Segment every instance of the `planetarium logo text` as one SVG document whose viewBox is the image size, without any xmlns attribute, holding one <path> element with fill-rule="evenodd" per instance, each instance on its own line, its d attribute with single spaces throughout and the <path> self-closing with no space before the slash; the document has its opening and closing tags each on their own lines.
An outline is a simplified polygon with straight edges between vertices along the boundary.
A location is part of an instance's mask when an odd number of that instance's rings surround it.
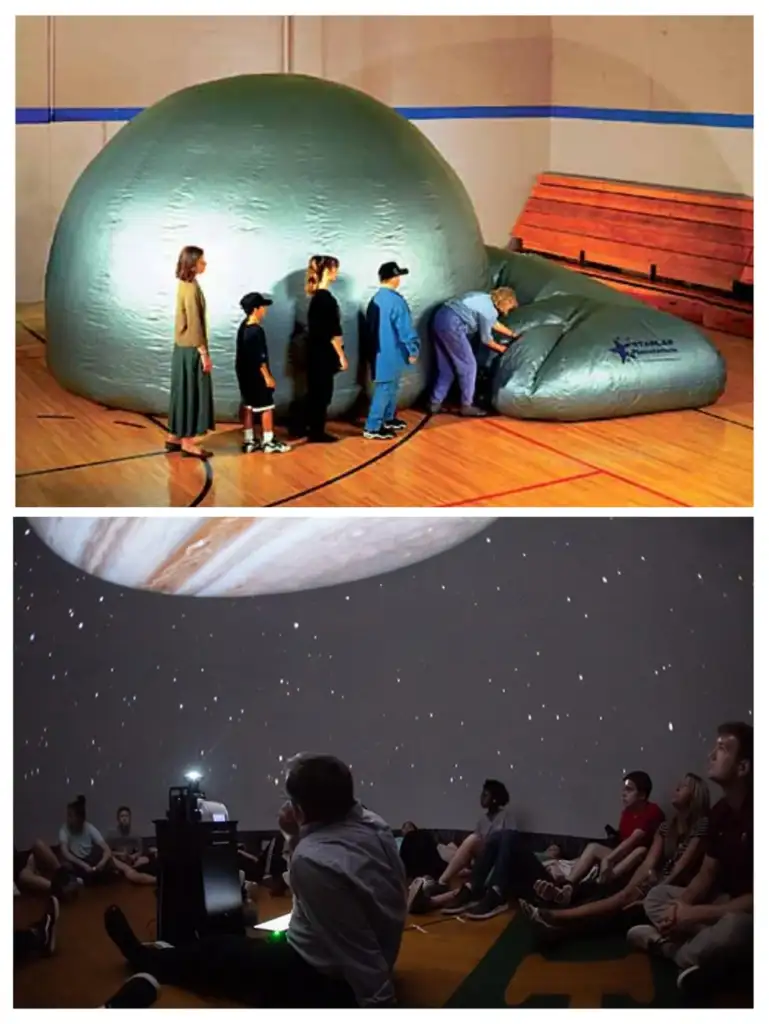
<svg viewBox="0 0 769 1024">
<path fill-rule="evenodd" d="M 653 361 L 677 359 L 679 352 L 674 339 L 644 339 L 638 340 L 628 337 L 614 337 L 612 347 L 607 351 L 618 356 L 623 364 L 640 360 L 647 361 Z"/>
</svg>

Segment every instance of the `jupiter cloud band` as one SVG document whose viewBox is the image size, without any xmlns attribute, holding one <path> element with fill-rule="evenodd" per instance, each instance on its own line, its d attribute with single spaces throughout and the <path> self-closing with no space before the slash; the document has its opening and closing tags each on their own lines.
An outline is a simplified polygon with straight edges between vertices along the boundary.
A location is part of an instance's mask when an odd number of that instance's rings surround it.
<svg viewBox="0 0 769 1024">
<path fill-rule="evenodd" d="M 446 551 L 489 526 L 490 519 L 463 518 L 289 519 L 284 520 L 234 517 L 212 517 L 207 519 L 130 517 L 104 518 L 55 518 L 30 519 L 31 527 L 56 554 L 82 570 L 110 583 L 168 594 L 207 597 L 246 597 L 332 586 L 390 572 Z"/>
</svg>

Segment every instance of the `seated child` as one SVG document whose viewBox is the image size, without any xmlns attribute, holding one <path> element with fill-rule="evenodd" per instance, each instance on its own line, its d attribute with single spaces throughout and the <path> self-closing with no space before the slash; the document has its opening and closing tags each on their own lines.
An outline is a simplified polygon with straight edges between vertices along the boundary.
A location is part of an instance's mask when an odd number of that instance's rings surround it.
<svg viewBox="0 0 769 1024">
<path fill-rule="evenodd" d="M 588 878 L 594 868 L 598 868 L 597 881 L 602 885 L 626 877 L 642 863 L 658 829 L 665 818 L 661 808 L 649 799 L 652 788 L 652 782 L 648 774 L 642 771 L 633 771 L 625 775 L 622 794 L 623 809 L 619 826 L 619 843 L 614 848 L 597 843 L 589 843 L 570 870 L 568 882 L 563 884 L 540 880 L 535 885 L 535 893 L 540 899 L 563 905 L 572 902 L 574 889 Z"/>
<path fill-rule="evenodd" d="M 254 292 L 242 297 L 240 304 L 246 318 L 239 326 L 236 344 L 236 371 L 243 410 L 244 441 L 242 449 L 245 454 L 260 451 L 267 453 L 280 453 L 290 451 L 290 446 L 276 439 L 273 432 L 274 420 L 274 397 L 275 381 L 270 371 L 266 337 L 261 323 L 272 300 Z M 254 440 L 254 413 L 260 414 L 262 432 L 260 444 Z"/>
</svg>

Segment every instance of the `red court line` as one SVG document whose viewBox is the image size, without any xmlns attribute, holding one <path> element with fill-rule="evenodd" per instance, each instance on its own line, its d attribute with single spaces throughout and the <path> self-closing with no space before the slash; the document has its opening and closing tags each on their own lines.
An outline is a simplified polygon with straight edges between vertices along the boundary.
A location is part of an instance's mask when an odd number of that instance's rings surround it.
<svg viewBox="0 0 769 1024">
<path fill-rule="evenodd" d="M 512 494 L 527 492 L 598 475 L 602 475 L 602 470 L 594 470 L 583 473 L 522 486 L 491 494 L 487 494 L 453 502 L 443 503 L 437 507 L 458 507 L 465 506 L 475 503 L 505 496 Z"/>
<path fill-rule="evenodd" d="M 613 471 L 596 466 L 583 459 L 561 451 L 556 448 L 541 441 L 523 435 L 499 422 L 494 419 L 485 419 L 483 423 L 504 433 L 518 438 L 542 449 L 558 455 L 563 458 L 567 458 L 579 464 L 634 487 L 645 491 L 657 497 L 681 507 L 692 507 L 687 503 L 650 487 L 623 476 Z"/>
</svg>

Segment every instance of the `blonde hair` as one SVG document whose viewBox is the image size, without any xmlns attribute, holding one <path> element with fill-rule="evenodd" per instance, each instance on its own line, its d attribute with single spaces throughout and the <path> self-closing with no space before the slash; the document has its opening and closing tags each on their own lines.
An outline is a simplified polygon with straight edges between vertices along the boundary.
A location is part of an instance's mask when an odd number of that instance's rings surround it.
<svg viewBox="0 0 769 1024">
<path fill-rule="evenodd" d="M 686 808 L 679 813 L 675 814 L 670 822 L 666 837 L 665 850 L 667 856 L 673 856 L 681 841 L 690 839 L 695 826 L 700 819 L 708 815 L 710 807 L 710 795 L 707 783 L 699 776 L 693 773 L 688 773 L 684 776 L 691 788 L 691 798 Z"/>
<path fill-rule="evenodd" d="M 306 294 L 310 296 L 314 295 L 317 291 L 320 285 L 325 271 L 339 268 L 339 261 L 336 257 L 328 255 L 315 255 L 310 258 L 306 272 L 305 287 Z"/>
<path fill-rule="evenodd" d="M 490 294 L 491 299 L 496 307 L 500 308 L 501 304 L 507 301 L 517 302 L 516 295 L 514 290 L 509 287 L 503 286 L 494 289 Z"/>
</svg>

